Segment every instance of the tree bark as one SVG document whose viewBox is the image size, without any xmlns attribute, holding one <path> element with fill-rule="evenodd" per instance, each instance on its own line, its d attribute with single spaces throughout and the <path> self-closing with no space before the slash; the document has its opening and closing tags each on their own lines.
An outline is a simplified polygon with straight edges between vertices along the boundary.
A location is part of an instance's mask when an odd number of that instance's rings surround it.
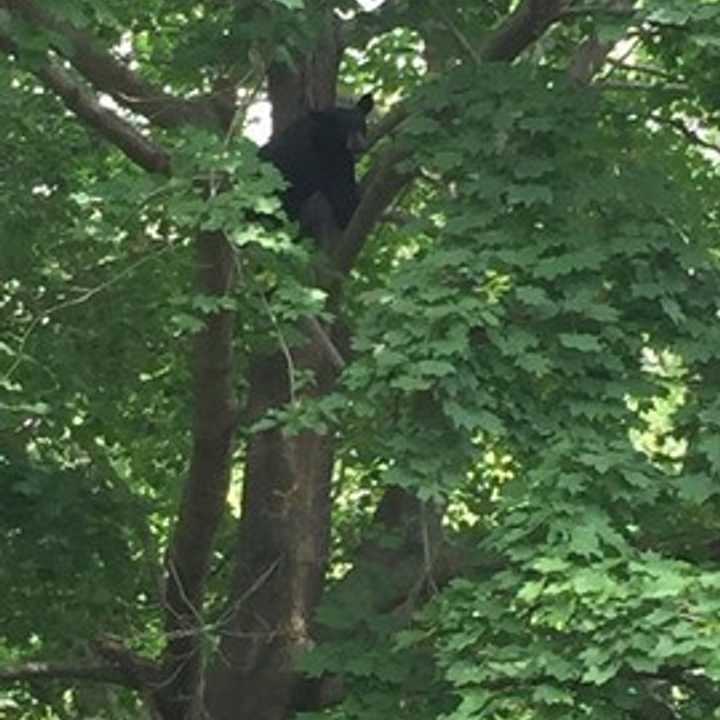
<svg viewBox="0 0 720 720">
<path fill-rule="evenodd" d="M 166 558 L 166 585 L 165 608 L 167 641 L 163 659 L 163 682 L 159 683 L 154 694 L 165 718 L 186 718 L 201 717 L 204 661 L 202 643 L 203 602 L 215 534 L 226 507 L 233 440 L 237 416 L 234 388 L 233 338 L 234 312 L 222 310 L 208 316 L 204 329 L 196 336 L 194 359 L 194 420 L 192 453 L 189 476 L 185 483 L 173 539 Z M 201 233 L 197 241 L 197 291 L 206 296 L 223 297 L 233 288 L 234 260 L 231 246 L 221 233 Z"/>
<path fill-rule="evenodd" d="M 288 714 L 298 677 L 293 660 L 312 643 L 311 619 L 321 594 L 327 564 L 331 518 L 330 484 L 334 458 L 333 435 L 307 431 L 290 437 L 280 428 L 254 434 L 249 442 L 245 466 L 242 509 L 235 566 L 227 616 L 217 658 L 209 674 L 206 697 L 209 712 L 215 720 L 283 720 Z M 293 67 L 274 65 L 268 75 L 275 133 L 280 131 L 310 109 L 320 109 L 334 105 L 340 54 L 337 20 L 329 11 L 315 49 Z M 292 362 L 281 352 L 253 357 L 250 364 L 248 402 L 245 415 L 250 423 L 291 401 L 291 372 L 310 372 L 315 379 L 311 395 L 324 395 L 332 388 L 339 368 L 318 334 L 308 333 L 304 345 L 288 350 Z M 324 215 L 329 209 L 320 202 L 312 207 L 306 226 L 313 228 L 319 247 L 330 247 L 338 238 L 337 231 Z"/>
</svg>

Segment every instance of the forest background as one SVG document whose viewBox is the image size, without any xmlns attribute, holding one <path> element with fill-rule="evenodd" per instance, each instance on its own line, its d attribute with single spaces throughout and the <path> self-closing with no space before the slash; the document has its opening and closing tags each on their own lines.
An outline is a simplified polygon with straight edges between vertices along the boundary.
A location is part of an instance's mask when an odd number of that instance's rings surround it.
<svg viewBox="0 0 720 720">
<path fill-rule="evenodd" d="M 719 310 L 720 4 L 713 0 L 390 0 L 374 5 L 328 0 L 0 0 L 0 585 L 0 717 L 16 720 L 153 717 L 164 720 L 407 719 L 480 720 L 663 720 L 720 718 L 720 339 Z M 258 101 L 269 102 L 276 132 L 307 112 L 367 92 L 376 97 L 358 211 L 344 233 L 333 226 L 322 198 L 308 206 L 305 239 L 283 217 L 276 194 L 282 183 L 244 132 Z"/>
</svg>

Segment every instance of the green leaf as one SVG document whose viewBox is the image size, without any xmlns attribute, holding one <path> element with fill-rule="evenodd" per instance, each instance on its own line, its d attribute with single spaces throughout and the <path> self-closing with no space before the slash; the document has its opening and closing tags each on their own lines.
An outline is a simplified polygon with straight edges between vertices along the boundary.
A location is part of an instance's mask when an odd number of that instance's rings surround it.
<svg viewBox="0 0 720 720">
<path fill-rule="evenodd" d="M 601 352 L 602 346 L 597 337 L 592 335 L 577 333 L 563 333 L 559 335 L 559 340 L 564 347 L 582 352 Z"/>
<path fill-rule="evenodd" d="M 678 482 L 678 488 L 679 496 L 684 500 L 697 505 L 701 505 L 714 495 L 720 493 L 719 483 L 715 477 L 695 474 L 682 476 Z M 713 465 L 720 468 L 720 458 L 717 454 L 714 443 L 707 443 L 711 446 L 704 449 L 709 453 L 713 453 Z"/>
</svg>

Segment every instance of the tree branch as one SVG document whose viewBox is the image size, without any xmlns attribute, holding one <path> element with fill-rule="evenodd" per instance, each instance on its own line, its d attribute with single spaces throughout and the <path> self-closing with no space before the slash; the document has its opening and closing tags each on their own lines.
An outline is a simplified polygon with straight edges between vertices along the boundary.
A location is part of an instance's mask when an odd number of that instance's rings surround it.
<svg viewBox="0 0 720 720">
<path fill-rule="evenodd" d="M 167 153 L 159 146 L 150 141 L 131 125 L 110 110 L 102 106 L 94 95 L 75 82 L 61 69 L 48 64 L 37 72 L 37 77 L 61 97 L 67 107 L 121 150 L 138 165 L 151 172 L 165 173 L 169 172 L 170 161 Z"/>
<path fill-rule="evenodd" d="M 570 0 L 525 0 L 515 13 L 504 23 L 493 34 L 482 47 L 480 51 L 480 58 L 485 61 L 509 61 L 518 56 L 521 52 L 535 41 L 555 22 L 561 18 L 570 4 Z"/>
<path fill-rule="evenodd" d="M 364 189 L 361 202 L 343 236 L 342 241 L 336 245 L 332 258 L 335 266 L 343 274 L 348 274 L 354 265 L 355 261 L 372 229 L 395 199 L 398 194 L 414 177 L 411 173 L 398 171 L 397 166 L 400 161 L 407 156 L 407 151 L 393 146 L 379 159 L 370 181 Z"/>
<path fill-rule="evenodd" d="M 112 111 L 102 106 L 95 95 L 81 85 L 64 70 L 48 60 L 42 65 L 33 67 L 32 71 L 44 85 L 53 91 L 63 100 L 64 104 L 88 125 L 94 128 L 105 138 L 120 149 L 125 155 L 138 165 L 151 172 L 168 173 L 170 165 L 169 154 Z M 17 53 L 17 46 L 8 36 L 0 35 L 0 52 L 10 55 Z"/>
<path fill-rule="evenodd" d="M 197 694 L 203 688 L 200 679 L 203 667 L 203 605 L 215 534 L 225 509 L 230 479 L 230 462 L 237 419 L 233 342 L 235 315 L 231 310 L 219 310 L 207 316 L 203 330 L 195 337 L 194 374 L 194 409 L 192 451 L 189 476 L 184 484 L 177 521 L 166 561 L 167 568 L 165 622 L 168 639 L 164 655 L 164 676 L 170 678 L 160 694 L 179 704 L 178 717 L 184 717 L 188 707 L 199 700 Z M 202 232 L 197 239 L 196 282 L 197 293 L 220 300 L 232 290 L 234 279 L 234 250 L 220 232 Z"/>
<path fill-rule="evenodd" d="M 344 234 L 341 242 L 336 245 L 333 259 L 337 268 L 345 275 L 350 271 L 370 232 L 400 191 L 412 181 L 414 173 L 398 170 L 397 166 L 408 157 L 409 152 L 391 143 L 378 160 L 370 178 L 366 181 L 360 205 Z M 561 18 L 570 0 L 525 0 L 518 10 L 503 23 L 480 49 L 476 56 L 483 62 L 512 60 L 546 31 L 549 26 Z M 410 104 L 404 103 L 387 116 L 371 136 L 371 144 L 390 133 L 411 114 Z"/>
<path fill-rule="evenodd" d="M 682 121 L 678 119 L 664 118 L 656 114 L 651 114 L 650 117 L 653 121 L 659 124 L 669 126 L 675 129 L 691 143 L 698 146 L 711 151 L 720 155 L 720 145 L 716 144 L 704 139 L 699 132 L 689 127 Z"/>
<path fill-rule="evenodd" d="M 649 75 L 668 82 L 674 82 L 677 76 L 669 72 L 665 72 L 660 69 L 648 66 L 628 63 L 623 60 L 608 58 L 607 63 L 614 67 L 632 73 Z"/>
<path fill-rule="evenodd" d="M 169 173 L 170 157 L 165 151 L 112 111 L 103 107 L 95 96 L 69 76 L 65 71 L 49 62 L 33 70 L 42 83 L 52 90 L 63 100 L 64 104 L 87 124 L 95 129 L 105 138 L 120 149 L 131 160 L 150 172 Z M 12 52 L 13 44 L 5 38 L 0 37 L 0 49 Z"/>
<path fill-rule="evenodd" d="M 190 100 L 180 99 L 166 93 L 141 78 L 108 52 L 102 49 L 87 35 L 68 22 L 47 11 L 32 0 L 0 0 L 0 6 L 34 27 L 62 38 L 62 42 L 52 44 L 55 51 L 70 61 L 77 71 L 97 89 L 110 95 L 120 104 L 146 117 L 152 123 L 165 128 L 173 128 L 188 124 L 220 128 L 228 118 L 228 108 L 223 107 L 220 115 L 218 103 L 208 102 L 207 96 Z M 233 114 L 230 107 L 229 118 Z"/>
<path fill-rule="evenodd" d="M 375 125 L 370 130 L 368 138 L 368 151 L 384 137 L 390 134 L 403 122 L 409 117 L 410 113 L 408 104 L 406 103 L 395 107 L 389 112 Z"/>
</svg>

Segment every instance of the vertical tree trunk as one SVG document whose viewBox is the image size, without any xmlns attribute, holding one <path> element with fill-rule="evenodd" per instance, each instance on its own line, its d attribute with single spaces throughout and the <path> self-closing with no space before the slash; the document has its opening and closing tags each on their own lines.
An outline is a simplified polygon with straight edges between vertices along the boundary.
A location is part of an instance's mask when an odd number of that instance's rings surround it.
<svg viewBox="0 0 720 720">
<path fill-rule="evenodd" d="M 333 455 L 331 438 L 309 431 L 289 438 L 278 428 L 255 435 L 249 445 L 235 570 L 231 592 L 231 618 L 225 628 L 218 659 L 210 678 L 208 706 L 215 720 L 238 719 L 276 720 L 286 716 L 294 685 L 293 657 L 311 642 L 310 619 L 321 593 L 327 558 L 330 521 L 330 482 Z M 283 356 L 255 358 L 250 375 L 249 411 L 251 418 L 259 417 L 270 408 L 287 401 L 287 369 Z M 332 384 L 332 371 L 319 348 L 309 344 L 294 355 L 294 361 L 303 369 L 315 369 L 319 392 L 326 392 Z"/>
<path fill-rule="evenodd" d="M 214 720 L 280 720 L 287 717 L 297 679 L 292 660 L 311 643 L 311 619 L 322 590 L 328 554 L 331 515 L 330 484 L 333 462 L 333 442 L 330 436 L 308 431 L 290 438 L 279 428 L 253 435 L 249 443 L 246 462 L 242 510 L 228 620 L 216 660 L 208 678 L 207 706 Z M 268 77 L 275 132 L 283 129 L 304 111 L 331 106 L 334 102 L 339 53 L 336 42 L 335 21 L 329 13 L 325 31 L 319 39 L 316 50 L 298 63 L 297 70 L 275 65 Z M 249 423 L 290 400 L 290 372 L 286 357 L 279 353 L 251 359 L 247 415 Z M 294 370 L 311 372 L 315 380 L 312 394 L 323 395 L 332 388 L 337 371 L 319 339 L 309 336 L 304 346 L 291 349 Z M 311 224 L 330 232 L 326 221 Z M 316 237 L 321 246 L 331 241 L 328 237 Z"/>
<path fill-rule="evenodd" d="M 156 706 L 166 720 L 201 717 L 203 676 L 202 613 L 210 558 L 215 533 L 226 507 L 234 433 L 237 413 L 234 389 L 233 339 L 234 313 L 224 310 L 211 314 L 206 320 L 205 328 L 195 338 L 194 365 L 194 403 L 193 446 L 189 476 L 184 486 L 175 533 L 166 558 L 165 608 L 167 639 L 159 681 L 152 691 Z M 197 291 L 207 296 L 224 297 L 232 288 L 234 275 L 232 250 L 226 238 L 220 233 L 201 233 L 196 241 Z"/>
</svg>

